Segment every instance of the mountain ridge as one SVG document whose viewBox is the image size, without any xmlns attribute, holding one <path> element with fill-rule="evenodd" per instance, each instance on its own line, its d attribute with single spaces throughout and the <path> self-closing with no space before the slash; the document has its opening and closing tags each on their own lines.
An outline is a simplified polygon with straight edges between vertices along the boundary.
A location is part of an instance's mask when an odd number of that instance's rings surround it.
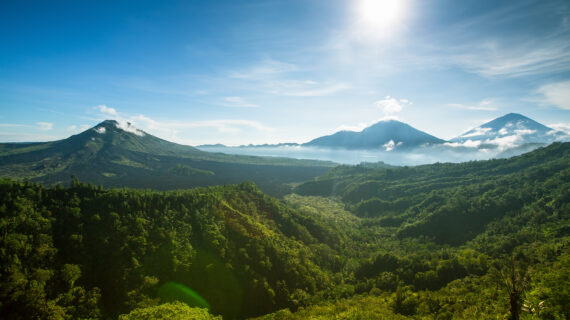
<svg viewBox="0 0 570 320">
<path fill-rule="evenodd" d="M 308 179 L 324 172 L 335 165 L 330 162 L 309 160 L 231 155 L 201 151 L 193 147 L 178 144 L 161 139 L 136 128 L 128 123 L 122 123 L 112 120 L 106 120 L 91 128 L 65 139 L 49 142 L 26 144 L 0 144 L 0 176 L 23 179 L 49 184 L 67 183 L 72 175 L 83 181 L 88 181 L 108 187 L 121 187 L 150 188 L 162 190 L 231 183 L 239 183 L 246 180 L 255 182 L 268 193 L 277 194 L 281 191 L 266 188 L 288 188 L 284 184 Z"/>
<path fill-rule="evenodd" d="M 442 139 L 419 130 L 406 123 L 395 120 L 379 121 L 359 131 L 342 130 L 329 135 L 320 136 L 305 143 L 282 143 L 272 144 L 229 146 L 220 143 L 200 145 L 196 148 L 226 148 L 230 149 L 245 148 L 310 147 L 355 150 L 370 150 L 399 151 L 424 146 L 434 146 L 448 144 L 453 147 L 462 146 L 468 148 L 480 148 L 487 149 L 505 145 L 512 149 L 526 145 L 545 145 L 555 141 L 563 141 L 569 137 L 566 133 L 553 129 L 523 115 L 516 113 L 509 113 L 485 123 L 449 140 Z"/>
</svg>

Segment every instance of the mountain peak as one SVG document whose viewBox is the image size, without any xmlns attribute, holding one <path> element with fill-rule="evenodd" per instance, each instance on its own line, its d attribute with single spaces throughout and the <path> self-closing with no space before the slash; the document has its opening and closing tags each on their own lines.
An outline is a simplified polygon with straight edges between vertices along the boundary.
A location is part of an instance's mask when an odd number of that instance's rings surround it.
<svg viewBox="0 0 570 320">
<path fill-rule="evenodd" d="M 145 132 L 137 128 L 130 122 L 126 121 L 108 120 L 104 120 L 104 121 L 92 128 L 98 133 L 103 134 L 109 132 L 117 132 L 117 130 L 131 133 L 140 136 L 144 136 Z"/>
<path fill-rule="evenodd" d="M 366 128 L 359 132 L 349 131 L 340 131 L 334 134 L 317 138 L 303 145 L 308 146 L 330 148 L 361 149 L 372 149 L 390 151 L 403 148 L 412 148 L 428 144 L 436 144 L 443 143 L 444 141 L 414 128 L 407 124 L 399 121 L 390 119 L 392 120 L 382 120 Z"/>
<path fill-rule="evenodd" d="M 110 129 L 108 130 L 118 128 L 119 122 L 116 120 L 104 120 L 93 127 L 92 129 L 103 128 Z"/>
<path fill-rule="evenodd" d="M 517 113 L 508 113 L 501 117 L 500 117 L 496 119 L 507 118 L 516 118 L 529 119 L 529 118 L 521 114 Z"/>
<path fill-rule="evenodd" d="M 461 142 L 474 141 L 486 144 L 495 144 L 513 146 L 529 143 L 548 141 L 556 137 L 552 136 L 553 129 L 552 129 L 525 116 L 517 113 L 510 113 L 485 123 L 467 132 L 456 138 L 451 140 L 455 142 Z"/>
</svg>

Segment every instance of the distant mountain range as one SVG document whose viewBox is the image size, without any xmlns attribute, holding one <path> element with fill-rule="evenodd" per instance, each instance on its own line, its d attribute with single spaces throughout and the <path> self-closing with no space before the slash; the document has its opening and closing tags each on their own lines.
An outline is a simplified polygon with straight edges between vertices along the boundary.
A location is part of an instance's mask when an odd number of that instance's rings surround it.
<svg viewBox="0 0 570 320">
<path fill-rule="evenodd" d="M 407 124 L 396 120 L 380 121 L 358 132 L 354 131 L 340 131 L 330 135 L 320 137 L 303 144 L 289 143 L 254 145 L 244 145 L 237 148 L 262 148 L 299 146 L 332 149 L 394 151 L 404 151 L 420 147 L 446 146 L 451 147 L 463 147 L 468 149 L 513 148 L 530 151 L 537 146 L 548 144 L 552 142 L 567 139 L 567 134 L 550 128 L 522 115 L 514 113 L 510 113 L 484 124 L 448 141 L 436 137 L 414 128 Z M 232 148 L 219 144 L 198 146 L 198 148 Z M 529 145 L 530 149 L 524 146 Z"/>
<path fill-rule="evenodd" d="M 310 179 L 325 172 L 336 164 L 324 161 L 289 159 L 297 149 L 331 149 L 379 151 L 384 155 L 377 160 L 396 165 L 441 162 L 456 162 L 493 157 L 507 157 L 527 152 L 555 141 L 567 140 L 568 136 L 519 114 L 511 113 L 484 124 L 448 141 L 433 136 L 395 120 L 381 121 L 359 132 L 341 131 L 331 135 L 320 137 L 303 144 L 287 143 L 272 145 L 244 146 L 243 154 L 252 154 L 247 148 L 285 151 L 280 153 L 256 153 L 265 156 L 278 155 L 282 157 L 265 157 L 208 152 L 192 147 L 166 141 L 139 130 L 129 123 L 107 120 L 81 133 L 59 141 L 36 143 L 0 143 L 0 177 L 23 178 L 48 184 L 69 182 L 72 174 L 81 180 L 109 187 L 125 187 L 163 189 L 172 189 L 240 182 L 247 180 L 257 183 L 266 193 L 279 194 L 275 187 L 287 189 L 286 184 Z M 328 156 L 298 153 L 298 158 L 319 159 L 333 159 L 344 164 L 343 160 Z M 232 148 L 216 145 L 209 150 L 232 153 Z M 492 154 L 478 150 L 496 149 Z M 353 163 L 367 161 L 371 158 L 361 158 Z"/>
<path fill-rule="evenodd" d="M 229 155 L 201 151 L 195 148 L 166 141 L 139 130 L 130 124 L 107 120 L 81 133 L 59 141 L 39 143 L 0 143 L 0 177 L 23 178 L 48 184 L 70 182 L 72 175 L 81 180 L 109 187 L 127 187 L 161 189 L 183 188 L 241 182 L 245 180 L 252 181 L 262 188 L 267 187 L 264 191 L 274 194 L 279 193 L 275 186 L 286 187 L 282 184 L 310 179 L 323 173 L 335 165 L 330 162 L 292 159 Z"/>
</svg>

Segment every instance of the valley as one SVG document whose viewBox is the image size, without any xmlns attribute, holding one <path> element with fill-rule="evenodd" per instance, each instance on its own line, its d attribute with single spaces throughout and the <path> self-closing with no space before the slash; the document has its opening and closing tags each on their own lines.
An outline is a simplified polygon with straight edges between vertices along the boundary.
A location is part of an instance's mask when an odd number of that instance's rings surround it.
<svg viewBox="0 0 570 320">
<path fill-rule="evenodd" d="M 570 223 L 569 181 L 570 143 L 557 143 L 511 159 L 405 167 L 362 165 L 336 167 L 314 179 L 295 186 L 282 200 L 266 195 L 252 183 L 170 191 L 101 188 L 75 179 L 67 187 L 55 186 L 48 187 L 28 181 L 20 182 L 4 178 L 1 183 L 2 261 L 2 313 L 10 318 L 47 318 L 54 314 L 72 318 L 136 317 L 145 314 L 165 315 L 170 309 L 204 319 L 220 316 L 226 319 L 303 319 L 317 317 L 346 319 L 363 318 L 403 319 L 407 318 L 480 319 L 491 314 L 508 317 L 511 303 L 516 303 L 527 317 L 567 317 Z M 513 286 L 520 286 L 520 300 L 512 300 Z"/>
</svg>

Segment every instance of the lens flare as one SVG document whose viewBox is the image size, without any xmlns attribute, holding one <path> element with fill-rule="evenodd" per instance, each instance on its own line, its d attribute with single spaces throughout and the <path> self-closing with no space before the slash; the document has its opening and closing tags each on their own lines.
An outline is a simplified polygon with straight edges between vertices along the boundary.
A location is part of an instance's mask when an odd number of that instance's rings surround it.
<svg viewBox="0 0 570 320">
<path fill-rule="evenodd" d="M 205 308 L 211 310 L 209 303 L 196 292 L 193 290 L 181 284 L 174 282 L 167 282 L 158 289 L 158 294 L 161 299 L 165 301 L 179 301 L 187 304 L 192 307 L 196 307 Z"/>
</svg>

